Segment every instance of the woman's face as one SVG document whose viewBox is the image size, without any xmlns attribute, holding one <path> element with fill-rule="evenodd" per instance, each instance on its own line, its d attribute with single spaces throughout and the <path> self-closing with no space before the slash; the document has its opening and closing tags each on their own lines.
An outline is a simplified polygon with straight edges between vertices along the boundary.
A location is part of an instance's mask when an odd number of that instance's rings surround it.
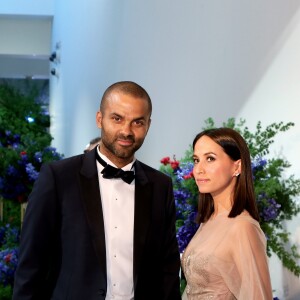
<svg viewBox="0 0 300 300">
<path fill-rule="evenodd" d="M 213 198 L 218 197 L 231 197 L 236 180 L 236 175 L 240 173 L 240 160 L 234 161 L 224 152 L 223 148 L 207 136 L 202 136 L 196 143 L 194 149 L 194 156 L 193 154 L 194 165 L 193 174 L 198 187 L 201 193 L 210 193 Z"/>
</svg>

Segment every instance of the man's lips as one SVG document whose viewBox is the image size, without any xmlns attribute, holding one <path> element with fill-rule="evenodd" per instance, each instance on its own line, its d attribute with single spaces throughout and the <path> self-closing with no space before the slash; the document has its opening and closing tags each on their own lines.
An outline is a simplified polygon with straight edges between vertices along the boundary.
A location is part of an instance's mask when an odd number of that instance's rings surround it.
<svg viewBox="0 0 300 300">
<path fill-rule="evenodd" d="M 122 146 L 131 146 L 134 142 L 134 141 L 126 139 L 127 140 L 122 139 L 118 139 L 118 144 Z"/>
</svg>

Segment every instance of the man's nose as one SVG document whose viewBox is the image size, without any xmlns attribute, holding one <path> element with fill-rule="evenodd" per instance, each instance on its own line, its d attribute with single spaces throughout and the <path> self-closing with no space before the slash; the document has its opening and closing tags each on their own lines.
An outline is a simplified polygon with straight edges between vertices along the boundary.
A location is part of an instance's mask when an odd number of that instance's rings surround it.
<svg viewBox="0 0 300 300">
<path fill-rule="evenodd" d="M 130 135 L 132 134 L 132 130 L 131 125 L 130 123 L 124 123 L 121 129 L 121 133 L 126 136 Z"/>
</svg>

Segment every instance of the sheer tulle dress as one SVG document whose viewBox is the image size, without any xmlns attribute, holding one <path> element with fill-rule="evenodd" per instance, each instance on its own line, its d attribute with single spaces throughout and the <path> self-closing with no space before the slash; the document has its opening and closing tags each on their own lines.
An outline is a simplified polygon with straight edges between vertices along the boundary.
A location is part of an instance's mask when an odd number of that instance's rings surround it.
<svg viewBox="0 0 300 300">
<path fill-rule="evenodd" d="M 183 299 L 193 300 L 198 299 L 218 299 L 227 300 L 231 299 L 248 300 L 268 300 L 273 299 L 266 251 L 266 241 L 265 236 L 257 222 L 245 211 L 240 215 L 234 218 L 228 218 L 228 211 L 221 213 L 212 219 L 201 225 L 184 252 L 182 258 L 182 266 L 187 282 L 187 286 L 184 294 Z"/>
</svg>

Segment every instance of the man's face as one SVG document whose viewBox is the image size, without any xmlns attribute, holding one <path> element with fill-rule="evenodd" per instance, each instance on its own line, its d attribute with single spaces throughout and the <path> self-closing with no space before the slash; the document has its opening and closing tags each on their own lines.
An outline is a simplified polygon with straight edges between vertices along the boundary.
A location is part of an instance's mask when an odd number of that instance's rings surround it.
<svg viewBox="0 0 300 300">
<path fill-rule="evenodd" d="M 119 167 L 121 167 L 131 162 L 134 156 L 134 154 L 142 145 L 148 131 L 151 122 L 148 102 L 144 99 L 134 97 L 130 95 L 124 94 L 117 92 L 113 92 L 106 101 L 103 112 L 98 111 L 96 117 L 96 121 L 99 128 L 101 128 L 101 152 Z"/>
</svg>

